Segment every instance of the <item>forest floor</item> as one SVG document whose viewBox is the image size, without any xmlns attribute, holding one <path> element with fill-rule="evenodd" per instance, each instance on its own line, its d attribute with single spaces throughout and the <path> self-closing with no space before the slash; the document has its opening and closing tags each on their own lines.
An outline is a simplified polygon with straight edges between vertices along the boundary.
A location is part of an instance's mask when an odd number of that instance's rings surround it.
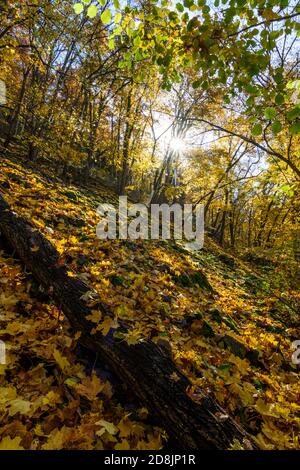
<svg viewBox="0 0 300 470">
<path fill-rule="evenodd" d="M 247 261 L 226 252 L 207 237 L 202 250 L 192 254 L 178 244 L 160 241 L 100 240 L 96 237 L 97 207 L 102 202 L 117 203 L 117 195 L 102 187 L 91 189 L 65 184 L 38 171 L 29 170 L 19 163 L 1 158 L 0 191 L 13 210 L 26 218 L 53 243 L 60 254 L 62 263 L 70 265 L 70 277 L 75 272 L 94 290 L 115 315 L 115 319 L 103 321 L 98 311 L 94 311 L 91 318 L 97 330 L 104 334 L 120 319 L 131 326 L 123 340 L 131 344 L 150 338 L 170 350 L 175 363 L 191 380 L 190 396 L 196 400 L 199 387 L 216 399 L 219 404 L 254 436 L 262 449 L 300 449 L 300 367 L 292 363 L 292 342 L 300 338 L 299 318 L 300 294 L 292 280 L 287 266 L 257 257 Z M 110 373 L 97 357 L 93 357 L 77 345 L 79 334 L 71 331 L 60 310 L 40 288 L 13 253 L 0 248 L 0 338 L 7 346 L 7 363 L 0 366 L 0 449 L 159 449 L 167 444 L 167 436 L 144 408 L 132 398 L 131 392 Z M 240 448 L 236 442 L 232 448 Z"/>
</svg>

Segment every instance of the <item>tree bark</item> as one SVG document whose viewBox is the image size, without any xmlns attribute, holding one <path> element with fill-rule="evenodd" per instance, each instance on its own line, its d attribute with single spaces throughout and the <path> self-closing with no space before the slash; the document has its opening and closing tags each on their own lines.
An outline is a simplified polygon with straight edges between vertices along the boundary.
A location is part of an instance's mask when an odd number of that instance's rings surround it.
<svg viewBox="0 0 300 470">
<path fill-rule="evenodd" d="M 12 212 L 0 193 L 0 226 L 1 234 L 15 250 L 19 257 L 36 279 L 47 291 L 66 316 L 74 330 L 82 332 L 78 341 L 85 347 L 96 353 L 132 391 L 138 399 L 158 420 L 178 449 L 227 449 L 235 438 L 247 449 L 256 449 L 257 445 L 252 441 L 250 436 L 209 396 L 197 389 L 197 401 L 192 400 L 186 391 L 191 384 L 189 380 L 175 365 L 169 355 L 158 346 L 149 340 L 130 346 L 125 342 L 114 337 L 115 331 L 125 332 L 125 325 L 110 330 L 106 337 L 99 333 L 91 334 L 91 329 L 96 326 L 85 318 L 91 312 L 84 298 L 91 289 L 77 277 L 68 276 L 69 268 L 59 262 L 59 254 L 49 241 L 25 219 Z M 111 316 L 109 309 L 100 301 L 93 309 L 99 308 L 105 316 Z"/>
</svg>

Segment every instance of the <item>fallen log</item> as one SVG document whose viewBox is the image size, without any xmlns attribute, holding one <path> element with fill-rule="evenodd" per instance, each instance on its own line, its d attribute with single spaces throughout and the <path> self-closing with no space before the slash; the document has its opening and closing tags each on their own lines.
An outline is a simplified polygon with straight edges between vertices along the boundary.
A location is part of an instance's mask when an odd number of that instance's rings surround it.
<svg viewBox="0 0 300 470">
<path fill-rule="evenodd" d="M 85 299 L 90 291 L 89 287 L 77 277 L 68 275 L 69 268 L 59 262 L 59 254 L 51 243 L 25 219 L 12 212 L 0 192 L 0 230 L 2 235 L 15 250 L 19 257 L 37 280 L 49 294 L 68 319 L 73 330 L 82 332 L 79 341 L 84 347 L 97 353 L 102 360 L 130 389 L 138 399 L 158 420 L 178 449 L 227 449 L 236 438 L 246 449 L 256 449 L 257 447 L 245 430 L 238 424 L 209 396 L 200 390 L 197 390 L 197 401 L 193 400 L 186 391 L 191 384 L 189 380 L 175 365 L 170 357 L 157 345 L 149 340 L 134 345 L 130 345 L 114 336 L 115 331 L 124 331 L 124 326 L 113 329 L 105 336 L 98 333 L 90 334 L 95 325 L 85 318 L 92 312 Z M 111 315 L 106 306 L 99 302 L 96 306 L 106 315 Z"/>
</svg>

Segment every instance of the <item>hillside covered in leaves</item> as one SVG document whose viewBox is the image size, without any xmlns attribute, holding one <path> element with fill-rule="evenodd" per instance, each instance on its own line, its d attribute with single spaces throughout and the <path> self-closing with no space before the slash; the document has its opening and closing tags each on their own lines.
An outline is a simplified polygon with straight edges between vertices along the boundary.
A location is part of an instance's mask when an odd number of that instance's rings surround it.
<svg viewBox="0 0 300 470">
<path fill-rule="evenodd" d="M 198 388 L 203 389 L 249 430 L 263 449 L 294 449 L 299 447 L 300 412 L 299 395 L 299 370 L 291 362 L 291 342 L 300 335 L 298 320 L 300 295 L 291 282 L 288 268 L 282 266 L 283 261 L 247 257 L 237 258 L 219 248 L 211 239 L 206 240 L 206 248 L 196 254 L 191 254 L 175 243 L 149 241 L 145 244 L 140 241 L 98 240 L 95 234 L 95 209 L 100 201 L 114 201 L 115 194 L 101 188 L 94 192 L 71 185 L 66 187 L 57 180 L 8 160 L 1 159 L 0 189 L 14 211 L 30 220 L 32 225 L 53 243 L 59 252 L 61 263 L 68 263 L 71 277 L 75 271 L 114 313 L 114 320 L 103 320 L 96 310 L 91 319 L 96 329 L 106 335 L 113 324 L 124 320 L 129 326 L 129 333 L 121 339 L 131 345 L 149 338 L 167 348 L 178 366 L 191 380 L 190 396 L 196 401 Z M 1 337 L 8 345 L 8 363 L 1 366 L 1 449 L 159 449 L 167 443 L 168 436 L 143 406 L 134 401 L 131 392 L 112 375 L 98 357 L 91 357 L 76 344 L 80 333 L 71 334 L 68 323 L 59 309 L 39 287 L 14 254 L 7 248 L 1 252 Z M 240 442 L 232 445 L 239 449 Z"/>
</svg>

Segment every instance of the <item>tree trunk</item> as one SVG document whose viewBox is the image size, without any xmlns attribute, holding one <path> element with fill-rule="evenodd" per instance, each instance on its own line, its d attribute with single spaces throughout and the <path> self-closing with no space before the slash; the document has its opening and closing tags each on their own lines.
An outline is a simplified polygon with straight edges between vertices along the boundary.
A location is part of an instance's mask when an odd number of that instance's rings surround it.
<svg viewBox="0 0 300 470">
<path fill-rule="evenodd" d="M 26 84 L 29 73 L 29 70 L 28 70 L 24 72 L 23 77 L 20 93 L 19 94 L 19 98 L 16 106 L 12 114 L 7 137 L 6 138 L 4 145 L 5 148 L 8 148 L 13 137 L 14 137 L 18 134 L 19 122 L 20 114 L 22 107 L 26 89 Z"/>
<path fill-rule="evenodd" d="M 126 331 L 124 324 L 117 329 L 111 329 L 107 335 L 103 336 L 99 333 L 91 334 L 91 330 L 95 325 L 85 318 L 91 313 L 84 298 L 91 289 L 77 277 L 68 276 L 69 267 L 59 264 L 59 254 L 48 240 L 27 221 L 10 210 L 0 193 L 0 228 L 2 235 L 15 250 L 19 257 L 37 280 L 47 291 L 64 313 L 74 330 L 82 332 L 78 341 L 85 347 L 97 353 L 101 358 L 130 389 L 147 409 L 158 418 L 160 424 L 166 431 L 178 449 L 227 449 L 235 438 L 239 440 L 245 448 L 254 449 L 258 447 L 252 442 L 250 436 L 209 396 L 197 389 L 197 401 L 192 401 L 187 392 L 190 382 L 173 363 L 169 355 L 158 346 L 149 340 L 130 346 L 125 342 L 114 337 L 115 331 Z M 100 301 L 93 309 L 98 308 L 107 316 L 111 316 L 110 310 Z"/>
</svg>

